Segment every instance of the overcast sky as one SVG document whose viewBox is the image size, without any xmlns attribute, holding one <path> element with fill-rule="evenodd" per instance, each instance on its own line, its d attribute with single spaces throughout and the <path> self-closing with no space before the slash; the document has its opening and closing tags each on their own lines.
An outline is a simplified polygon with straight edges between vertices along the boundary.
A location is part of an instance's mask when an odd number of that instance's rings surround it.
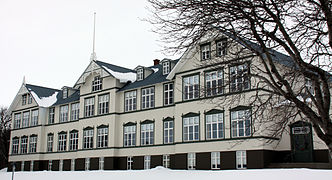
<svg viewBox="0 0 332 180">
<path fill-rule="evenodd" d="M 145 9 L 149 4 L 144 0 L 0 0 L 0 59 L 1 65 L 0 76 L 1 80 L 0 97 L 0 106 L 5 106 L 9 107 L 20 87 L 25 75 L 26 83 L 59 89 L 63 86 L 73 86 L 81 74 L 89 63 L 92 50 L 93 20 L 93 13 L 97 12 L 96 29 L 96 49 L 97 59 L 109 63 L 129 68 L 134 68 L 138 65 L 148 66 L 152 65 L 154 59 L 162 59 L 166 57 L 161 51 L 161 45 L 158 34 L 151 32 L 152 26 L 148 23 L 140 20 L 149 16 L 149 12 Z M 166 56 L 169 58 L 178 58 L 175 56 Z"/>
</svg>

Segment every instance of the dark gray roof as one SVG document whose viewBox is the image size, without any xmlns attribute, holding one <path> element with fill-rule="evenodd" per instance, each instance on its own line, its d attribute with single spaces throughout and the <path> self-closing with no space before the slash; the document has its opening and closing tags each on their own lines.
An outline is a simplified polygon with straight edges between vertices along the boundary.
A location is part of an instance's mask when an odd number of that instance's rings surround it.
<svg viewBox="0 0 332 180">
<path fill-rule="evenodd" d="M 80 97 L 80 91 L 78 90 L 76 90 L 73 94 L 68 97 L 64 99 L 63 98 L 63 91 L 59 92 L 57 96 L 57 102 L 52 105 L 53 106 L 57 105 L 66 104 L 77 101 L 79 101 Z"/>
<path fill-rule="evenodd" d="M 31 91 L 35 92 L 35 93 L 39 98 L 52 96 L 55 92 L 58 92 L 62 90 L 55 89 L 39 86 L 28 84 L 25 85 L 29 92 L 31 93 Z"/>
<path fill-rule="evenodd" d="M 95 61 L 98 65 L 102 67 L 103 66 L 107 67 L 107 68 L 112 70 L 112 71 L 124 73 L 130 72 L 134 72 L 136 71 L 126 68 L 122 67 L 107 63 L 99 61 Z M 108 70 L 106 69 L 105 69 L 106 71 Z"/>
</svg>

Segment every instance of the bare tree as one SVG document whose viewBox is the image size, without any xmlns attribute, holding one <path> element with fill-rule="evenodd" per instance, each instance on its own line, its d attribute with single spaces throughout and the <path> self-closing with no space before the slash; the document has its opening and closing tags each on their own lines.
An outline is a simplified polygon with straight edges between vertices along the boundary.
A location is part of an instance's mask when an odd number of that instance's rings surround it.
<svg viewBox="0 0 332 180">
<path fill-rule="evenodd" d="M 0 169 L 6 166 L 8 162 L 9 149 L 10 131 L 11 118 L 10 115 L 7 114 L 7 108 L 3 107 L 0 107 L 0 159 L 1 157 L 0 164 Z"/>
<path fill-rule="evenodd" d="M 265 90 L 258 92 L 254 97 L 250 97 L 251 103 L 255 108 L 256 116 L 269 116 L 270 122 L 274 122 L 270 127 L 273 131 L 272 135 L 280 136 L 290 122 L 299 117 L 307 119 L 312 125 L 317 135 L 327 146 L 330 152 L 330 159 L 332 155 L 332 136 L 331 103 L 331 77 L 330 73 L 332 69 L 332 0 L 327 0 L 150 0 L 152 16 L 148 21 L 155 25 L 154 31 L 161 34 L 162 40 L 166 43 L 165 50 L 173 52 L 178 52 L 196 45 L 199 40 L 211 32 L 222 33 L 241 44 L 248 49 L 257 57 L 260 65 L 255 67 L 250 76 L 256 80 L 256 86 Z M 305 81 L 312 84 L 313 90 L 305 85 Z M 301 78 L 303 82 L 301 88 L 298 84 Z M 262 111 L 269 111 L 268 115 Z M 281 51 L 286 55 L 276 52 Z M 264 117 L 259 119 L 268 119 Z"/>
</svg>

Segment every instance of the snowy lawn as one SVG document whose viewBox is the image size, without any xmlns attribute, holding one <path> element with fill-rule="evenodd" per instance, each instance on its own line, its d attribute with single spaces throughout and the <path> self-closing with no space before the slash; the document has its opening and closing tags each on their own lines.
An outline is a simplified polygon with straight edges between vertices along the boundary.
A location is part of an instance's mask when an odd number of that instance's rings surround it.
<svg viewBox="0 0 332 180">
<path fill-rule="evenodd" d="M 114 171 L 64 171 L 50 172 L 46 171 L 38 172 L 15 172 L 14 179 L 17 180 L 84 180 L 181 180 L 185 179 L 194 180 L 213 180 L 211 179 L 220 180 L 319 180 L 327 180 L 332 179 L 332 170 L 323 170 L 301 169 L 275 169 L 253 170 L 226 170 L 216 171 L 188 170 L 172 170 L 158 167 L 153 169 L 147 170 Z M 12 173 L 0 171 L 0 180 L 11 180 Z"/>
</svg>

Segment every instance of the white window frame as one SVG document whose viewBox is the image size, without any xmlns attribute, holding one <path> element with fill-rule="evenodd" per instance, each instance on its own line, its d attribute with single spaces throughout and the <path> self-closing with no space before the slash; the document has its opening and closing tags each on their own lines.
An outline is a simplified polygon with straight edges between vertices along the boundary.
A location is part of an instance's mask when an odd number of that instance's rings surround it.
<svg viewBox="0 0 332 180">
<path fill-rule="evenodd" d="M 95 97 L 88 97 L 90 98 L 85 98 L 84 101 L 84 116 L 86 117 L 90 117 L 94 115 L 95 108 L 94 107 L 95 101 Z"/>
<path fill-rule="evenodd" d="M 167 144 L 174 143 L 174 121 L 172 120 L 170 121 L 165 121 L 163 122 L 164 126 L 163 125 L 164 129 L 164 144 Z"/>
<path fill-rule="evenodd" d="M 38 125 L 38 121 L 39 111 L 38 109 L 36 110 L 32 110 L 31 113 L 31 119 L 30 126 L 37 126 Z"/>
<path fill-rule="evenodd" d="M 205 74 L 205 93 L 207 97 L 223 94 L 223 71 L 221 70 L 217 70 L 219 71 L 215 71 L 207 72 Z"/>
<path fill-rule="evenodd" d="M 169 105 L 174 104 L 174 83 L 166 83 L 168 84 L 164 84 L 164 104 L 165 106 Z"/>
<path fill-rule="evenodd" d="M 23 112 L 22 124 L 22 128 L 27 127 L 29 127 L 30 113 L 30 111 L 25 111 L 27 112 Z"/>
<path fill-rule="evenodd" d="M 251 113 L 250 109 L 244 109 L 246 110 L 241 110 L 231 111 L 231 129 L 232 134 L 231 134 L 233 138 L 236 137 L 246 137 L 251 136 Z"/>
<path fill-rule="evenodd" d="M 198 99 L 199 97 L 199 76 L 198 74 L 190 76 L 184 77 L 183 78 L 183 100 L 187 100 Z"/>
<path fill-rule="evenodd" d="M 48 124 L 53 124 L 55 120 L 55 107 L 51 107 L 50 109 L 49 107 L 49 116 L 48 119 L 49 117 Z"/>
<path fill-rule="evenodd" d="M 219 169 L 221 168 L 220 157 L 220 152 L 211 152 L 211 169 Z"/>
<path fill-rule="evenodd" d="M 155 105 L 154 100 L 155 102 L 155 91 L 154 87 L 150 87 L 142 89 L 142 109 L 146 109 L 153 108 Z"/>
<path fill-rule="evenodd" d="M 200 137 L 200 129 L 199 131 L 200 125 L 199 120 L 199 116 L 193 116 L 191 117 L 184 117 L 183 120 L 183 141 L 198 141 Z M 192 132 L 189 131 L 192 130 Z"/>
<path fill-rule="evenodd" d="M 219 57 L 223 56 L 227 54 L 227 39 L 225 38 L 217 41 L 216 42 L 216 55 Z"/>
<path fill-rule="evenodd" d="M 79 108 L 79 103 L 74 103 L 72 104 L 71 105 L 71 121 L 74 121 L 79 119 L 79 110 L 80 106 Z"/>
<path fill-rule="evenodd" d="M 187 161 L 188 161 L 187 163 L 188 167 L 187 165 L 188 170 L 195 170 L 196 166 L 196 153 L 188 153 L 187 156 Z"/>
<path fill-rule="evenodd" d="M 163 157 L 163 167 L 168 168 L 170 168 L 170 155 L 168 154 L 164 154 Z"/>
<path fill-rule="evenodd" d="M 100 76 L 96 76 L 92 82 L 92 92 L 94 92 L 102 90 L 102 78 L 101 80 Z"/>
<path fill-rule="evenodd" d="M 60 159 L 59 164 L 59 171 L 63 171 L 63 159 Z"/>
<path fill-rule="evenodd" d="M 28 137 L 26 136 L 22 137 L 21 138 L 20 153 L 21 154 L 27 154 L 28 152 Z"/>
<path fill-rule="evenodd" d="M 101 148 L 108 147 L 108 127 L 101 127 L 97 128 L 97 148 Z"/>
<path fill-rule="evenodd" d="M 68 122 L 68 120 L 69 106 L 67 105 L 64 105 L 60 106 L 60 117 L 59 121 L 60 123 L 67 122 Z"/>
<path fill-rule="evenodd" d="M 28 94 L 27 93 L 28 104 L 32 104 L 32 95 Z"/>
<path fill-rule="evenodd" d="M 138 68 L 137 71 L 137 81 L 143 80 L 144 78 L 144 72 L 143 68 Z"/>
<path fill-rule="evenodd" d="M 248 63 L 240 64 L 240 65 L 231 66 L 229 70 L 230 73 L 229 78 L 230 76 L 230 92 L 239 92 L 241 91 L 250 89 L 249 69 L 249 67 Z"/>
<path fill-rule="evenodd" d="M 95 129 L 85 129 L 83 132 L 83 149 L 92 149 L 93 147 L 94 130 Z"/>
<path fill-rule="evenodd" d="M 223 139 L 224 137 L 224 126 L 223 113 L 217 113 L 215 114 L 207 114 L 205 115 L 206 127 L 206 138 L 207 140 L 218 139 Z"/>
<path fill-rule="evenodd" d="M 69 150 L 72 151 L 78 150 L 78 141 L 79 139 L 78 135 L 78 131 L 71 131 L 69 134 Z"/>
<path fill-rule="evenodd" d="M 104 157 L 100 157 L 99 160 L 99 170 L 104 170 Z"/>
<path fill-rule="evenodd" d="M 127 159 L 127 170 L 132 170 L 133 168 L 133 157 L 132 156 L 128 156 Z"/>
<path fill-rule="evenodd" d="M 22 161 L 21 166 L 21 171 L 24 171 L 25 161 Z"/>
<path fill-rule="evenodd" d="M 169 74 L 170 72 L 170 62 L 168 61 L 166 61 L 162 63 L 163 69 L 163 75 Z"/>
<path fill-rule="evenodd" d="M 67 149 L 67 133 L 59 133 L 58 136 L 58 151 L 66 151 Z"/>
<path fill-rule="evenodd" d="M 12 139 L 12 154 L 18 154 L 19 152 L 19 143 L 20 139 L 16 137 Z"/>
<path fill-rule="evenodd" d="M 135 111 L 137 108 L 137 103 L 136 90 L 133 91 L 125 92 L 125 112 L 131 111 Z"/>
<path fill-rule="evenodd" d="M 313 83 L 311 80 L 312 79 L 306 78 L 305 79 L 305 86 L 306 92 L 310 93 L 311 95 L 315 95 Z"/>
<path fill-rule="evenodd" d="M 23 94 L 22 97 L 22 106 L 26 105 L 27 103 L 27 94 Z"/>
<path fill-rule="evenodd" d="M 75 159 L 71 159 L 71 171 L 75 171 Z"/>
<path fill-rule="evenodd" d="M 141 124 L 141 144 L 142 146 L 147 145 L 153 145 L 154 143 L 154 123 L 149 123 L 145 124 Z"/>
<path fill-rule="evenodd" d="M 65 88 L 63 90 L 63 99 L 66 99 L 68 96 L 68 90 L 69 89 Z"/>
<path fill-rule="evenodd" d="M 236 151 L 236 168 L 239 169 L 246 169 L 247 167 L 247 158 L 246 151 L 240 150 L 242 151 Z"/>
<path fill-rule="evenodd" d="M 13 124 L 14 129 L 16 129 L 20 128 L 21 122 L 21 113 L 17 113 L 15 114 L 14 115 L 14 126 Z"/>
<path fill-rule="evenodd" d="M 34 163 L 33 159 L 30 163 L 30 171 L 33 171 Z"/>
<path fill-rule="evenodd" d="M 126 147 L 135 146 L 136 144 L 136 125 L 131 125 L 129 126 L 124 126 L 124 147 Z"/>
<path fill-rule="evenodd" d="M 53 152 L 53 147 L 54 135 L 52 134 L 48 134 L 47 139 L 47 152 Z"/>
<path fill-rule="evenodd" d="M 30 136 L 29 143 L 29 153 L 36 153 L 37 147 L 37 136 Z"/>
<path fill-rule="evenodd" d="M 110 113 L 109 112 L 109 94 L 102 94 L 104 95 L 99 95 L 98 98 L 98 113 L 99 115 L 104 114 Z"/>
<path fill-rule="evenodd" d="M 85 171 L 89 171 L 90 167 L 90 158 L 85 158 Z"/>
<path fill-rule="evenodd" d="M 52 171 L 53 162 L 54 161 L 50 160 L 48 162 L 48 171 Z"/>
<path fill-rule="evenodd" d="M 150 155 L 146 155 L 145 157 L 144 155 L 144 169 L 150 169 L 151 167 L 151 156 Z"/>
<path fill-rule="evenodd" d="M 211 59 L 211 47 L 210 43 L 206 44 L 201 45 L 201 60 L 206 60 Z"/>
</svg>

